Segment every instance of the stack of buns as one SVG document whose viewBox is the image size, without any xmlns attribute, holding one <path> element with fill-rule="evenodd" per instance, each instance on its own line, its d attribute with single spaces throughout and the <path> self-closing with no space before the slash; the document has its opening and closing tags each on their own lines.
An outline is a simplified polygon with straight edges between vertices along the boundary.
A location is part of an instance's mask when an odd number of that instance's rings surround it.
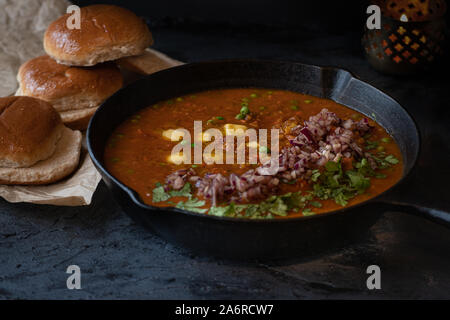
<svg viewBox="0 0 450 320">
<path fill-rule="evenodd" d="M 145 23 L 129 10 L 111 5 L 94 5 L 81 8 L 80 29 L 69 29 L 67 22 L 71 15 L 67 13 L 49 25 L 44 36 L 44 49 L 47 54 L 25 62 L 20 68 L 17 77 L 19 87 L 15 97 L 0 98 L 0 184 L 48 184 L 68 176 L 76 169 L 79 163 L 82 135 L 78 130 L 85 130 L 91 117 L 102 102 L 122 87 L 123 77 L 115 61 L 126 57 L 144 54 L 146 48 L 152 44 L 152 36 Z"/>
<path fill-rule="evenodd" d="M 117 65 L 111 62 L 125 57 L 143 54 L 146 48 L 153 44 L 152 36 L 145 22 L 129 10 L 114 5 L 91 5 L 80 9 L 80 29 L 69 29 L 67 23 L 71 14 L 64 15 L 50 24 L 45 33 L 43 44 L 47 55 L 30 60 L 22 65 L 18 74 L 19 89 L 16 95 L 24 95 L 39 98 L 51 103 L 60 114 L 64 123 L 71 128 L 81 130 L 86 129 L 91 116 L 102 102 L 123 86 L 123 78 Z"/>
</svg>

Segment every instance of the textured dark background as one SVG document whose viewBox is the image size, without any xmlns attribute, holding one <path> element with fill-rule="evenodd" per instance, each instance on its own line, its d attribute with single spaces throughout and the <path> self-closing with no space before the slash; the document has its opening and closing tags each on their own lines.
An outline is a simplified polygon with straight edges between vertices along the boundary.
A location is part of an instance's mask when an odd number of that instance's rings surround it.
<svg viewBox="0 0 450 320">
<path fill-rule="evenodd" d="M 420 218 L 397 212 L 387 212 L 361 243 L 318 256 L 279 262 L 240 262 L 197 256 L 181 251 L 140 227 L 122 213 L 101 182 L 90 207 L 70 208 L 9 203 L 0 199 L 0 298 L 64 298 L 208 299 L 233 298 L 240 299 L 359 298 L 450 298 L 450 230 Z M 426 75 L 410 77 L 394 77 L 382 75 L 371 69 L 363 57 L 360 42 L 365 15 L 364 3 L 357 1 L 310 1 L 306 2 L 279 0 L 243 1 L 168 0 L 164 1 L 102 1 L 123 5 L 146 17 L 155 38 L 155 48 L 177 59 L 187 62 L 226 58 L 258 58 L 291 60 L 314 64 L 344 67 L 396 98 L 418 120 L 423 140 L 423 151 L 416 176 L 401 196 L 407 201 L 424 204 L 449 211 L 450 149 L 448 142 L 450 135 L 450 99 L 448 95 L 450 80 L 443 75 L 449 63 Z M 66 290 L 66 267 L 72 264 L 80 265 L 82 273 L 82 291 Z M 366 290 L 366 267 L 372 264 L 378 264 L 382 271 L 382 291 Z M 74 1 L 83 5 L 92 1 Z"/>
</svg>

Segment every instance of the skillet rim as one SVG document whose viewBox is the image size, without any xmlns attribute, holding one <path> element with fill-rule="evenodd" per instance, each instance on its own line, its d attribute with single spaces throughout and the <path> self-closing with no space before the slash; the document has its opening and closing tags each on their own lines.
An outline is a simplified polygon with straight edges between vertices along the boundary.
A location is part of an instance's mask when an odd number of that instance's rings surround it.
<svg viewBox="0 0 450 320">
<path fill-rule="evenodd" d="M 323 66 L 298 62 L 290 60 L 252 59 L 217 59 L 183 64 L 159 71 L 145 76 L 125 86 L 116 92 L 102 103 L 91 118 L 86 133 L 86 139 L 88 151 L 90 157 L 96 167 L 127 194 L 135 205 L 152 213 L 166 211 L 182 214 L 204 219 L 212 219 L 218 221 L 224 221 L 230 223 L 259 223 L 257 224 L 295 222 L 307 220 L 323 218 L 337 214 L 343 214 L 351 210 L 371 204 L 382 204 L 381 197 L 402 184 L 411 174 L 416 167 L 422 148 L 421 134 L 418 124 L 409 111 L 405 108 L 393 97 L 377 87 L 363 80 L 352 72 L 347 69 L 328 65 Z M 386 190 L 380 193 L 374 197 L 356 204 L 331 211 L 309 216 L 290 217 L 283 217 L 272 219 L 261 219 L 239 218 L 209 215 L 202 213 L 198 213 L 174 207 L 160 207 L 148 205 L 141 201 L 138 193 L 118 180 L 102 165 L 93 152 L 90 140 L 91 140 L 93 121 L 108 100 L 121 93 L 121 91 L 132 86 L 137 82 L 149 78 L 156 74 L 171 72 L 174 69 L 182 69 L 194 67 L 198 65 L 218 64 L 219 63 L 265 63 L 294 64 L 317 68 L 321 70 L 331 70 L 336 72 L 343 71 L 349 74 L 350 77 L 371 87 L 395 102 L 404 111 L 411 122 L 414 126 L 418 141 L 418 147 L 413 159 L 410 167 L 396 183 Z M 365 115 L 377 123 L 379 123 L 368 115 Z M 353 110 L 359 112 L 351 107 L 343 105 Z M 329 99 L 338 103 L 336 100 Z"/>
</svg>

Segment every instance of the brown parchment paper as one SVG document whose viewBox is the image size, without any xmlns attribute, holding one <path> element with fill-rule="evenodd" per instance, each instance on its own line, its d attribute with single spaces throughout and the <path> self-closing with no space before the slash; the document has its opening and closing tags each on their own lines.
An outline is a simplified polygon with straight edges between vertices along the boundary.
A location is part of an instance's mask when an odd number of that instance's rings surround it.
<svg viewBox="0 0 450 320">
<path fill-rule="evenodd" d="M 65 0 L 0 0 L 0 96 L 13 95 L 17 88 L 16 74 L 21 64 L 32 58 L 45 54 L 42 44 L 43 34 L 50 23 L 66 12 L 67 7 L 71 4 Z M 101 179 L 100 175 L 95 168 L 87 152 L 85 144 L 83 142 L 79 168 L 69 177 L 59 182 L 44 186 L 12 186 L 0 185 L 0 197 L 10 202 L 26 202 L 38 204 L 46 204 L 64 206 L 81 206 L 90 204 L 94 193 Z M 152 49 L 147 49 L 144 56 L 134 59 L 130 59 L 129 63 L 139 68 L 141 73 L 152 73 L 167 68 L 178 65 L 182 63 Z M 125 83 L 132 81 L 138 76 L 136 73 L 124 70 Z"/>
</svg>

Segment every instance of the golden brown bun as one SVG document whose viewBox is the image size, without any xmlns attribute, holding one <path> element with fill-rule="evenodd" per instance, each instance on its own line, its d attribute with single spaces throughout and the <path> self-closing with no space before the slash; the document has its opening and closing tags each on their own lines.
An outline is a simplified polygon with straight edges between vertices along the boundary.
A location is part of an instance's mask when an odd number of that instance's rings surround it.
<svg viewBox="0 0 450 320">
<path fill-rule="evenodd" d="M 20 67 L 17 77 L 20 86 L 16 95 L 21 95 L 35 97 L 50 102 L 58 112 L 96 107 L 106 99 L 122 87 L 123 79 L 119 69 L 114 63 L 107 63 L 88 68 L 84 67 L 70 67 L 65 65 L 59 64 L 47 55 L 44 55 L 28 61 Z"/>
<path fill-rule="evenodd" d="M 30 97 L 8 97 L 4 98 L 0 98 L 0 167 L 8 168 L 27 167 L 31 166 L 37 162 L 48 158 L 55 152 L 56 144 L 62 135 L 63 125 L 60 116 L 52 106 L 48 102 Z"/>
<path fill-rule="evenodd" d="M 79 162 L 82 136 L 79 131 L 74 131 L 63 126 L 62 135 L 57 144 L 54 152 L 50 158 L 38 162 L 31 167 L 23 168 L 0 168 L 0 184 L 17 185 L 35 185 L 50 184 L 68 176 L 77 168 Z"/>
<path fill-rule="evenodd" d="M 44 48 L 47 54 L 60 63 L 79 66 L 91 66 L 101 62 L 115 60 L 123 57 L 142 54 L 145 49 L 153 43 L 152 36 L 143 20 L 139 18 L 132 12 L 128 10 L 117 6 L 109 5 L 94 5 L 81 8 L 81 29 L 67 29 L 67 20 L 71 14 L 66 14 L 50 24 L 44 36 Z"/>
</svg>

